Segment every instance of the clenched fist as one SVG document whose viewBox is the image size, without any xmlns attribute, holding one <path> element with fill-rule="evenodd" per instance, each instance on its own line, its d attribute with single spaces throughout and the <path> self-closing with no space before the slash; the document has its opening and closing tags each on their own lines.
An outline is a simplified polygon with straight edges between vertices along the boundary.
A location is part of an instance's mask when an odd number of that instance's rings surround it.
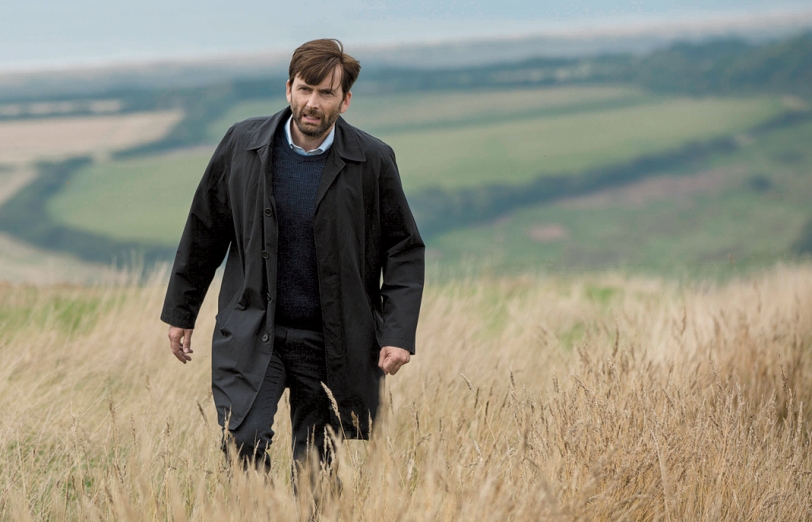
<svg viewBox="0 0 812 522">
<path fill-rule="evenodd" d="M 385 374 L 393 375 L 397 373 L 402 366 L 410 361 L 410 351 L 398 347 L 390 346 L 386 346 L 381 349 L 380 353 L 378 366 L 383 370 Z"/>
</svg>

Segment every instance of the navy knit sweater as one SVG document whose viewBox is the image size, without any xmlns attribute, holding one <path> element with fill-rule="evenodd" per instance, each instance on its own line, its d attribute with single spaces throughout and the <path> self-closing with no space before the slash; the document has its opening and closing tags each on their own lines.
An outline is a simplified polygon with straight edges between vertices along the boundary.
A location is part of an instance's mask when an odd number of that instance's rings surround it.
<svg viewBox="0 0 812 522">
<path fill-rule="evenodd" d="M 278 326 L 322 332 L 322 319 L 313 225 L 316 200 L 319 185 L 329 152 L 311 156 L 303 156 L 291 150 L 281 126 L 282 131 L 275 134 L 273 145 L 273 190 L 276 204 L 278 228 L 277 297 L 275 321 Z"/>
</svg>

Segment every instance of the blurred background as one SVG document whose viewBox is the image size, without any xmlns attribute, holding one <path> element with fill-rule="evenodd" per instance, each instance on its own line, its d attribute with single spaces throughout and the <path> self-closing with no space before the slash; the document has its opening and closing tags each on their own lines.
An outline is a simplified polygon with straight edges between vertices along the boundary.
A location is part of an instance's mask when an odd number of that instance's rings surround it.
<svg viewBox="0 0 812 522">
<path fill-rule="evenodd" d="M 172 259 L 194 191 L 216 143 L 230 125 L 247 117 L 271 114 L 283 108 L 287 64 L 292 51 L 307 39 L 338 37 L 363 66 L 346 120 L 389 143 L 396 151 L 402 178 L 436 273 L 621 270 L 683 278 L 724 276 L 802 258 L 812 252 L 812 11 L 811 2 L 769 2 L 744 0 L 519 2 L 419 1 L 406 5 L 380 1 L 242 2 L 224 9 L 222 2 L 115 2 L 10 1 L 4 4 L 0 40 L 0 280 L 19 282 L 91 282 L 109 277 L 113 268 L 135 263 L 143 269 Z"/>
</svg>

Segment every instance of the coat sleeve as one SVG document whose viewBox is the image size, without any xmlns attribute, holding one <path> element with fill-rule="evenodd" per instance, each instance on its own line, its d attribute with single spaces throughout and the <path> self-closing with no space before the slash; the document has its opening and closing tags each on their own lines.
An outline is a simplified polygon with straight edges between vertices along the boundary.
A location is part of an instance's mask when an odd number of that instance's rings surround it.
<svg viewBox="0 0 812 522">
<path fill-rule="evenodd" d="M 160 319 L 173 326 L 190 329 L 194 327 L 203 300 L 216 271 L 224 258 L 233 235 L 233 229 L 227 188 L 232 128 L 226 134 L 214 153 L 195 193 L 185 227 L 177 251 Z"/>
<path fill-rule="evenodd" d="M 380 180 L 380 193 L 383 281 L 381 287 L 383 322 L 380 342 L 382 346 L 395 346 L 415 352 L 415 338 L 424 282 L 425 260 L 425 248 L 405 196 L 396 164 L 394 152 L 389 148 L 388 155 L 384 157 Z"/>
</svg>

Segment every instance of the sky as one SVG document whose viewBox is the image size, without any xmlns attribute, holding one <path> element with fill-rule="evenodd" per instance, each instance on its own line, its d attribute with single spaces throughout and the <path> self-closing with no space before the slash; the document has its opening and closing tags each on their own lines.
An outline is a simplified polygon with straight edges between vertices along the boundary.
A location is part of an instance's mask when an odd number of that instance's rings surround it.
<svg viewBox="0 0 812 522">
<path fill-rule="evenodd" d="M 317 37 L 338 37 L 349 47 L 353 46 L 452 41 L 459 39 L 541 34 L 546 32 L 680 20 L 688 21 L 710 17 L 766 12 L 765 3 L 771 12 L 801 10 L 812 11 L 812 0 L 628 0 L 615 2 L 604 0 L 488 0 L 418 0 L 397 2 L 385 0 L 287 0 L 238 0 L 227 3 L 219 0 L 4 0 L 0 15 L 0 70 L 108 63 L 274 51 L 290 51 L 303 42 Z"/>
</svg>

